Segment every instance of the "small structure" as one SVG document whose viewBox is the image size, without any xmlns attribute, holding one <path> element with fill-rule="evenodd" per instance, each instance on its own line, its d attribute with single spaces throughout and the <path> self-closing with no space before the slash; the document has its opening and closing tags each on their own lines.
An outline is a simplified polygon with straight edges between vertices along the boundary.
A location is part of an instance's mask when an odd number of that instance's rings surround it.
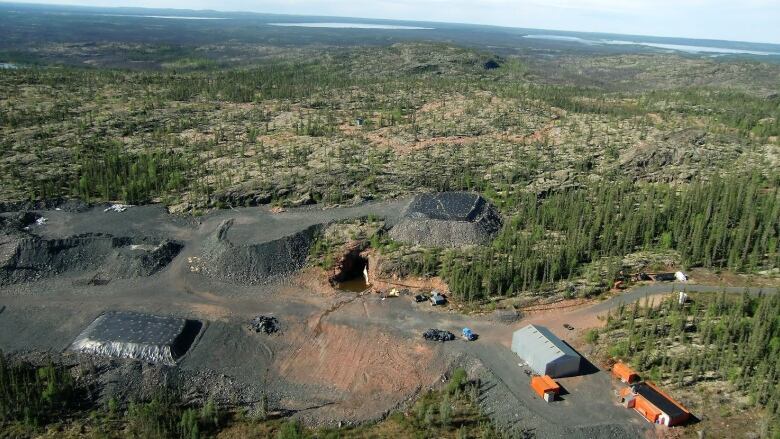
<svg viewBox="0 0 780 439">
<path fill-rule="evenodd" d="M 631 384 L 640 380 L 639 376 L 634 370 L 624 363 L 620 362 L 616 362 L 612 368 L 612 375 L 624 383 Z"/>
<path fill-rule="evenodd" d="M 446 304 L 446 299 L 442 294 L 437 291 L 432 291 L 430 298 L 431 304 L 433 306 L 437 306 Z"/>
<path fill-rule="evenodd" d="M 533 376 L 530 383 L 532 388 L 544 401 L 549 402 L 554 401 L 556 397 L 560 392 L 561 388 L 557 382 L 553 380 L 550 376 L 545 375 L 543 376 Z"/>
<path fill-rule="evenodd" d="M 656 424 L 668 426 L 673 426 L 682 424 L 690 418 L 690 412 L 668 395 L 663 392 L 650 382 L 641 382 L 621 390 L 620 395 L 620 402 L 627 408 L 633 408 L 650 422 Z"/>
<path fill-rule="evenodd" d="M 677 271 L 674 275 L 676 280 L 682 282 L 686 282 L 688 279 L 687 275 L 680 271 Z"/>
<path fill-rule="evenodd" d="M 579 374 L 581 358 L 571 347 L 556 336 L 548 329 L 541 326 L 529 325 L 514 332 L 511 347 L 512 351 L 522 358 L 537 375 L 546 375 L 555 378 Z"/>
</svg>

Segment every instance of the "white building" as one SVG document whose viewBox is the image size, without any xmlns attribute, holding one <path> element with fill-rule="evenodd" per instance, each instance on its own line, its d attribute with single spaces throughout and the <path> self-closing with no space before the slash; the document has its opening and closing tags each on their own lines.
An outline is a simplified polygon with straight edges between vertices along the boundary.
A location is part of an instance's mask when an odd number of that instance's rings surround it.
<svg viewBox="0 0 780 439">
<path fill-rule="evenodd" d="M 511 347 L 512 351 L 522 358 L 535 373 L 541 375 L 547 375 L 554 378 L 579 374 L 581 358 L 571 347 L 556 336 L 548 329 L 541 326 L 529 325 L 514 332 Z"/>
</svg>

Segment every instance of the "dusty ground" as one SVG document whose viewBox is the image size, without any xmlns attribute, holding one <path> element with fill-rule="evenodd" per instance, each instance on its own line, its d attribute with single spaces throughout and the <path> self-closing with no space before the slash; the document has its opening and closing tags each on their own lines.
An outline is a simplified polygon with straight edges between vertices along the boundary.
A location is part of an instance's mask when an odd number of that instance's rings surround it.
<svg viewBox="0 0 780 439">
<path fill-rule="evenodd" d="M 233 218 L 236 226 L 230 231 L 233 242 L 267 242 L 319 223 L 372 214 L 393 222 L 403 200 L 338 209 L 301 208 L 275 214 L 263 208 L 224 210 L 199 218 L 171 216 L 157 206 L 133 207 L 123 213 L 106 213 L 98 208 L 79 213 L 52 210 L 41 212 L 49 221 L 32 232 L 46 238 L 64 237 L 89 231 L 124 236 L 152 236 L 174 238 L 185 244 L 180 254 L 160 272 L 145 278 L 111 279 L 106 285 L 88 285 L 81 281 L 95 273 L 68 273 L 46 280 L 0 288 L 0 349 L 7 352 L 62 352 L 85 326 L 105 310 L 132 310 L 197 318 L 207 323 L 198 340 L 177 366 L 184 371 L 216 373 L 222 380 L 243 388 L 241 403 L 252 404 L 266 391 L 272 408 L 320 425 L 375 419 L 410 400 L 423 389 L 435 386 L 454 365 L 470 365 L 471 373 L 484 379 L 483 409 L 513 432 L 532 431 L 539 437 L 634 437 L 650 433 L 649 427 L 633 413 L 614 404 L 612 384 L 607 374 L 594 367 L 581 377 L 560 380 L 568 392 L 560 403 L 547 405 L 532 395 L 518 359 L 508 348 L 513 330 L 529 323 L 545 324 L 566 340 L 573 342 L 586 328 L 602 325 L 600 317 L 620 302 L 674 291 L 674 284 L 645 285 L 600 302 L 535 311 L 510 326 L 484 317 L 468 317 L 450 310 L 433 309 L 426 303 L 414 304 L 409 296 L 383 299 L 378 295 L 339 292 L 308 273 L 260 285 L 239 285 L 221 281 L 191 270 L 191 261 L 201 255 L 204 243 L 223 220 Z M 457 333 L 466 325 L 481 336 L 475 343 L 458 340 L 443 344 L 425 342 L 419 335 L 427 328 L 441 328 Z M 257 314 L 275 315 L 283 325 L 280 333 L 270 336 L 250 333 L 246 323 Z M 573 332 L 563 329 L 563 322 L 576 326 Z M 713 292 L 720 288 L 687 286 Z M 430 287 L 434 284 L 414 282 L 415 286 Z"/>
</svg>

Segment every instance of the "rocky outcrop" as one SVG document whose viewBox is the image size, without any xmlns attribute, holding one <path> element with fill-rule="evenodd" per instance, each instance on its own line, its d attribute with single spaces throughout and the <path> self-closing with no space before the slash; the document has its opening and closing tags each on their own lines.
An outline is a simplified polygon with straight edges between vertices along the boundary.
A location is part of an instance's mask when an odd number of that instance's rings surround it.
<svg viewBox="0 0 780 439">
<path fill-rule="evenodd" d="M 641 180 L 660 181 L 678 181 L 687 180 L 695 176 L 700 169 L 720 165 L 725 161 L 732 161 L 737 159 L 741 151 L 735 139 L 730 139 L 725 136 L 712 134 L 700 129 L 688 129 L 667 134 L 660 139 L 649 142 L 641 142 L 637 145 L 622 152 L 617 163 L 622 173 L 629 175 Z M 721 144 L 735 143 L 735 148 L 723 149 Z"/>
</svg>

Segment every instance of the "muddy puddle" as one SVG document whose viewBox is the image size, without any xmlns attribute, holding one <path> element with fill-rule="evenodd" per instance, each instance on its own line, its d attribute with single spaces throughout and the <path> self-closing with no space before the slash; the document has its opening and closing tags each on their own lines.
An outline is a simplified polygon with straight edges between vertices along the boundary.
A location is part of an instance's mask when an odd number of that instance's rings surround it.
<svg viewBox="0 0 780 439">
<path fill-rule="evenodd" d="M 336 288 L 343 291 L 354 292 L 362 292 L 369 288 L 369 284 L 365 280 L 363 277 L 360 277 L 340 282 L 336 284 Z"/>
</svg>

